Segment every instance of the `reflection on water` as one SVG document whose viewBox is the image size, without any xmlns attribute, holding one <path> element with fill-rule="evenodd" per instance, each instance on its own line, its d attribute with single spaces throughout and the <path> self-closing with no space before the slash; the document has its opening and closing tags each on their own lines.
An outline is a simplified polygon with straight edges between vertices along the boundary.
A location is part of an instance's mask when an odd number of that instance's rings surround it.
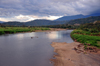
<svg viewBox="0 0 100 66">
<path fill-rule="evenodd" d="M 52 32 L 48 34 L 48 38 L 51 39 L 56 39 L 61 38 L 61 34 L 60 36 L 59 33 L 55 31 L 56 32 Z"/>
<path fill-rule="evenodd" d="M 65 42 L 69 43 L 74 41 L 70 38 L 70 32 L 73 30 L 68 30 L 66 31 L 54 31 L 47 33 L 43 32 L 39 32 L 25 33 L 12 34 L 4 35 L 0 36 L 0 66 L 54 66 L 50 63 L 49 59 L 53 56 L 54 52 L 52 51 L 54 51 L 50 44 L 53 42 Z M 33 39 L 30 38 L 33 37 Z"/>
<path fill-rule="evenodd" d="M 23 34 L 19 34 L 15 36 L 17 36 L 17 38 L 24 38 L 24 35 Z"/>
<path fill-rule="evenodd" d="M 23 33 L 25 34 L 21 33 L 20 35 L 20 33 L 15 35 L 15 37 L 20 38 L 18 39 L 22 39 L 26 37 L 35 37 L 35 34 L 37 33 L 33 32 L 31 33 Z"/>
</svg>

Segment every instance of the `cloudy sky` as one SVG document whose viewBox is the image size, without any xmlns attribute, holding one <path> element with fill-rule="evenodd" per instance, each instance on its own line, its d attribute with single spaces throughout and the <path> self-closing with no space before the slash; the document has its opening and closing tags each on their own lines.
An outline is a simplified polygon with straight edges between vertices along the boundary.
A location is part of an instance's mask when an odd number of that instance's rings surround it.
<svg viewBox="0 0 100 66">
<path fill-rule="evenodd" d="M 0 0 L 0 21 L 19 21 L 24 22 L 37 19 L 46 19 L 53 20 L 63 16 L 68 16 L 80 14 L 86 15 L 94 13 L 100 13 L 100 0 Z"/>
</svg>

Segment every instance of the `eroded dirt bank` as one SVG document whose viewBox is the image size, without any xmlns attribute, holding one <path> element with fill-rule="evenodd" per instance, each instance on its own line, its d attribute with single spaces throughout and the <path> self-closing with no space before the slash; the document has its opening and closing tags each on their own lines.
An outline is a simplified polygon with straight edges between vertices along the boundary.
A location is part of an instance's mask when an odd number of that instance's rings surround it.
<svg viewBox="0 0 100 66">
<path fill-rule="evenodd" d="M 51 30 L 37 30 L 34 32 L 45 32 L 56 31 L 66 30 L 68 29 L 56 28 L 48 28 Z"/>
<path fill-rule="evenodd" d="M 86 53 L 83 48 L 82 46 L 79 51 L 75 51 L 75 49 L 73 48 L 77 47 L 77 45 L 81 44 L 77 42 L 69 43 L 62 42 L 64 43 L 62 43 L 54 42 L 50 45 L 53 47 L 54 47 L 54 52 L 58 53 L 56 54 L 58 55 L 54 55 L 54 58 L 57 58 L 55 59 L 51 59 L 52 62 L 54 62 L 54 66 L 100 66 L 100 52 L 96 53 Z"/>
</svg>

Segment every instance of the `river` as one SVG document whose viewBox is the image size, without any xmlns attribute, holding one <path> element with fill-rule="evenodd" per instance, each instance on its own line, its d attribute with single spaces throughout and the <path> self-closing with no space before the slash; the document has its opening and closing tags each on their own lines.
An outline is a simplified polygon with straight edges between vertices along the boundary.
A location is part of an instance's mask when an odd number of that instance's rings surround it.
<svg viewBox="0 0 100 66">
<path fill-rule="evenodd" d="M 0 38 L 0 66 L 53 66 L 53 64 L 51 64 L 49 59 L 51 59 L 52 58 L 54 53 L 53 50 L 54 52 L 53 46 L 52 48 L 50 44 L 53 42 L 65 42 L 69 43 L 73 42 L 73 41 L 70 36 L 70 34 L 72 30 L 65 30 L 63 31 L 59 31 L 43 32 L 39 32 L 23 33 L 11 34 L 1 35 Z"/>
</svg>

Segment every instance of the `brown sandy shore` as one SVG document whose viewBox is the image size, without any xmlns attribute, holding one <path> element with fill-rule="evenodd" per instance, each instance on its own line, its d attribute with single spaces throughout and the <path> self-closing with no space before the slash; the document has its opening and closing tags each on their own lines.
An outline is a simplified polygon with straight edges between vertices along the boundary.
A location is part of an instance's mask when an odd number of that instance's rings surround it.
<svg viewBox="0 0 100 66">
<path fill-rule="evenodd" d="M 66 30 L 68 29 L 56 28 L 48 28 L 51 30 L 43 30 L 45 31 L 41 30 L 37 30 L 34 32 L 45 32 L 56 31 Z"/>
<path fill-rule="evenodd" d="M 98 53 L 93 53 L 85 52 L 82 46 L 79 51 L 76 52 L 74 49 L 76 47 L 81 43 L 75 42 L 71 43 L 67 43 L 63 42 L 63 43 L 54 42 L 50 45 L 53 47 L 54 47 L 54 52 L 58 53 L 56 54 L 58 55 L 53 55 L 55 56 L 53 57 L 57 59 L 53 59 L 50 60 L 54 62 L 54 66 L 100 66 L 100 51 L 96 52 Z"/>
</svg>

